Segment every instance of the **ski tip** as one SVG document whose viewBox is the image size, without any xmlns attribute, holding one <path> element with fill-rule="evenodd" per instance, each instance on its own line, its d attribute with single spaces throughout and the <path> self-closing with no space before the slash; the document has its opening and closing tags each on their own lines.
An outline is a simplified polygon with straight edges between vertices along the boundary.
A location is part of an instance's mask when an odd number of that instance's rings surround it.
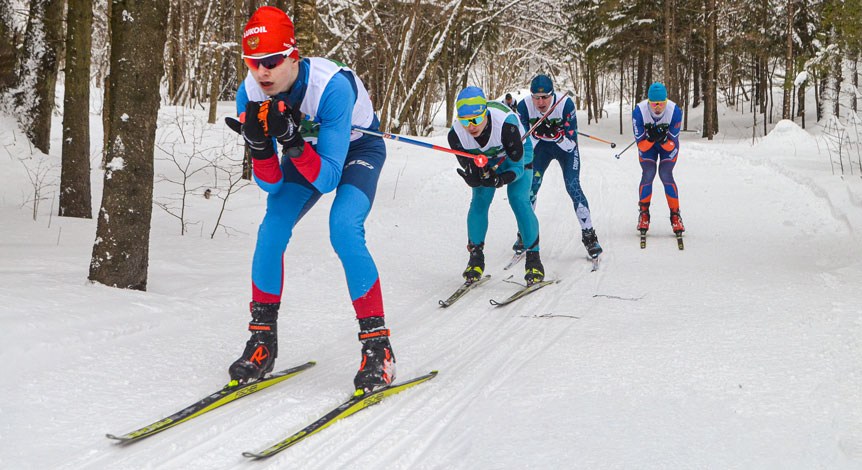
<svg viewBox="0 0 862 470">
<path fill-rule="evenodd" d="M 265 455 L 260 454 L 252 452 L 244 452 L 243 451 L 242 456 L 253 459 L 260 459 L 266 457 Z"/>
<path fill-rule="evenodd" d="M 108 433 L 106 433 L 105 437 L 109 439 L 115 440 L 122 441 L 123 439 L 115 435 Z"/>
</svg>

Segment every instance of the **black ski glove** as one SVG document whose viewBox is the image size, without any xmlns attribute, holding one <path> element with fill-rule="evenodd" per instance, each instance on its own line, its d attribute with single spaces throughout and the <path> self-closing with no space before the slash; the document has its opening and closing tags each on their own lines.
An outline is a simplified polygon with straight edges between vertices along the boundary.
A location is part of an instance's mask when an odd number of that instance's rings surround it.
<svg viewBox="0 0 862 470">
<path fill-rule="evenodd" d="M 498 174 L 491 167 L 487 174 L 483 175 L 481 181 L 481 185 L 485 187 L 492 187 L 499 188 L 515 180 L 515 173 L 508 171 Z"/>
<path fill-rule="evenodd" d="M 250 151 L 250 154 L 253 159 L 267 159 L 275 155 L 274 147 L 270 138 L 265 131 L 259 115 L 260 111 L 261 103 L 251 101 L 246 104 L 245 118 L 243 122 L 231 117 L 226 117 L 225 121 L 229 128 L 238 134 L 242 135 Z"/>
<path fill-rule="evenodd" d="M 659 137 L 660 133 L 658 129 L 654 124 L 650 123 L 644 124 L 646 135 L 647 141 L 652 142 L 656 142 Z"/>
<path fill-rule="evenodd" d="M 472 188 L 478 187 L 482 184 L 480 182 L 481 174 L 481 170 L 471 161 L 466 162 L 466 167 L 463 169 L 457 169 L 458 174 L 465 180 L 466 184 Z"/>
<path fill-rule="evenodd" d="M 292 107 L 283 99 L 272 99 L 266 117 L 269 134 L 274 137 L 283 147 L 283 152 L 291 158 L 299 157 L 303 152 L 305 142 L 301 135 L 301 127 L 302 113 L 298 106 Z"/>
<path fill-rule="evenodd" d="M 661 145 L 666 143 L 668 139 L 668 134 L 669 124 L 660 124 L 657 126 L 659 134 L 655 142 Z"/>
</svg>

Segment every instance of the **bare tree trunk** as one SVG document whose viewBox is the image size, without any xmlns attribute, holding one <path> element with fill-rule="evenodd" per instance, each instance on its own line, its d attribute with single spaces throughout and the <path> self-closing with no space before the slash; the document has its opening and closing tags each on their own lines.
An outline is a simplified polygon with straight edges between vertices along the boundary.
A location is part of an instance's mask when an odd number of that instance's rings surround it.
<svg viewBox="0 0 862 470">
<path fill-rule="evenodd" d="M 89 157 L 90 153 L 89 122 L 89 103 L 91 40 L 92 28 L 92 2 L 88 0 L 69 0 L 67 20 L 65 81 L 61 177 L 58 215 L 71 217 L 92 218 Z"/>
<path fill-rule="evenodd" d="M 65 0 L 31 0 L 27 30 L 24 43 L 26 50 L 25 61 L 22 67 L 18 82 L 19 94 L 16 101 L 19 109 L 18 115 L 23 129 L 36 148 L 45 153 L 50 151 L 50 139 L 51 117 L 54 106 L 54 96 L 58 67 L 58 55 L 62 47 L 63 39 L 63 25 L 62 18 Z"/>
<path fill-rule="evenodd" d="M 0 0 L 0 94 L 13 87 L 16 81 L 16 59 L 13 29 L 13 20 L 11 16 L 12 8 L 9 0 Z"/>
<path fill-rule="evenodd" d="M 712 140 L 715 133 L 715 122 L 714 122 L 717 98 L 716 81 L 715 36 L 716 14 L 716 0 L 707 0 L 706 6 L 707 37 L 705 62 L 707 71 L 705 85 L 703 133 L 703 137 Z"/>
<path fill-rule="evenodd" d="M 115 10 L 124 12 L 112 18 L 111 88 L 109 142 L 103 195 L 88 277 L 92 281 L 115 287 L 146 290 L 152 205 L 154 145 L 157 116 L 160 102 L 159 83 L 164 71 L 163 62 L 168 6 L 168 0 L 151 0 L 144 2 L 133 0 L 114 0 Z"/>
<path fill-rule="evenodd" d="M 111 101 L 110 78 L 110 66 L 111 48 L 113 5 L 113 0 L 107 0 L 107 9 L 106 13 L 107 29 L 107 33 L 108 37 L 106 41 L 107 67 L 107 72 L 104 77 L 103 88 L 102 122 L 103 126 L 103 135 L 102 158 L 100 168 L 105 169 L 109 139 L 108 133 L 110 126 L 110 109 L 108 105 Z"/>
<path fill-rule="evenodd" d="M 841 88 L 843 81 L 843 72 L 842 68 L 844 56 L 844 51 L 839 48 L 839 52 L 835 55 L 834 62 L 832 67 L 834 84 L 834 92 L 833 113 L 836 118 L 840 117 L 840 102 Z M 837 35 L 833 34 L 833 38 L 837 41 Z"/>
<path fill-rule="evenodd" d="M 294 0 L 294 15 L 292 19 L 295 26 L 295 34 L 298 47 L 302 55 L 308 57 L 313 56 L 320 48 L 316 28 L 316 0 Z"/>
<path fill-rule="evenodd" d="M 785 75 L 784 90 L 782 112 L 782 119 L 791 119 L 791 91 L 793 84 L 793 42 L 792 38 L 793 32 L 794 8 L 794 0 L 787 0 L 787 18 L 786 41 L 785 68 Z"/>
<path fill-rule="evenodd" d="M 675 35 L 673 34 L 674 20 L 673 13 L 675 9 L 673 4 L 674 0 L 665 0 L 664 5 L 665 28 L 664 33 L 665 44 L 664 51 L 665 82 L 668 92 L 668 98 L 679 103 L 678 88 L 676 81 L 675 48 L 673 42 Z"/>
</svg>

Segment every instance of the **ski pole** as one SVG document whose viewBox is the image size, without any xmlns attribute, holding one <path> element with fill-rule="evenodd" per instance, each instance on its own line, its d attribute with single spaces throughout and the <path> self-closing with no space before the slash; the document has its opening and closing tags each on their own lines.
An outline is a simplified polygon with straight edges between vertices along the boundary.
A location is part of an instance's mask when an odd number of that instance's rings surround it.
<svg viewBox="0 0 862 470">
<path fill-rule="evenodd" d="M 556 106 L 565 101 L 565 98 L 570 96 L 570 92 L 568 90 L 564 95 L 564 99 L 559 100 L 550 107 L 546 113 L 542 116 L 534 124 L 525 134 L 522 138 L 523 143 L 529 135 L 549 116 Z M 491 169 L 496 171 L 499 166 L 506 160 L 505 154 L 500 161 Z M 487 175 L 487 172 L 484 174 Z"/>
<path fill-rule="evenodd" d="M 635 140 L 622 150 L 619 154 L 615 154 L 615 158 L 618 159 L 619 159 L 621 154 L 634 145 L 637 141 Z"/>
<path fill-rule="evenodd" d="M 435 145 L 404 137 L 399 135 L 386 133 L 375 131 L 357 126 L 351 126 L 353 130 L 366 134 L 415 145 L 461 156 L 471 158 L 478 167 L 483 167 L 487 165 L 488 161 L 487 156 L 481 154 L 475 155 L 464 152 Z M 305 115 L 305 118 L 316 122 L 315 116 Z M 280 110 L 284 111 L 283 103 L 280 103 Z"/>
<path fill-rule="evenodd" d="M 615 148 L 616 144 L 612 142 L 609 142 L 599 138 L 591 136 L 582 132 L 578 131 L 578 134 L 591 139 L 604 143 L 609 144 L 611 148 Z"/>
<path fill-rule="evenodd" d="M 398 135 L 379 132 L 355 126 L 352 126 L 353 130 L 363 133 L 410 144 L 457 155 L 473 159 L 475 163 L 478 167 L 483 167 L 487 165 L 488 161 L 487 156 L 479 154 L 480 155 L 475 155 L 464 152 L 411 139 Z"/>
</svg>

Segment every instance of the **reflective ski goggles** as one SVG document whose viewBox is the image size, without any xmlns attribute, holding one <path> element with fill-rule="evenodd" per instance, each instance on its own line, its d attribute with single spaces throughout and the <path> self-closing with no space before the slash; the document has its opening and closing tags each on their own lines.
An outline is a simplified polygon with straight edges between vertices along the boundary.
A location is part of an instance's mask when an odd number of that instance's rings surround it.
<svg viewBox="0 0 862 470">
<path fill-rule="evenodd" d="M 533 94 L 530 96 L 534 99 L 539 100 L 543 100 L 551 98 L 552 95 L 550 94 L 542 94 L 544 95 L 537 94 Z"/>
<path fill-rule="evenodd" d="M 471 125 L 478 125 L 482 123 L 485 119 L 486 111 L 480 115 L 472 117 L 463 118 L 459 117 L 458 119 L 464 127 L 468 127 Z"/>
<path fill-rule="evenodd" d="M 242 56 L 245 63 L 250 69 L 255 70 L 262 66 L 270 70 L 282 64 L 287 57 L 293 52 L 294 48 L 287 49 L 289 50 L 261 56 L 248 56 L 244 55 Z"/>
<path fill-rule="evenodd" d="M 655 108 L 659 108 L 667 104 L 667 100 L 663 100 L 665 101 L 649 101 L 649 103 L 650 107 Z"/>
</svg>

